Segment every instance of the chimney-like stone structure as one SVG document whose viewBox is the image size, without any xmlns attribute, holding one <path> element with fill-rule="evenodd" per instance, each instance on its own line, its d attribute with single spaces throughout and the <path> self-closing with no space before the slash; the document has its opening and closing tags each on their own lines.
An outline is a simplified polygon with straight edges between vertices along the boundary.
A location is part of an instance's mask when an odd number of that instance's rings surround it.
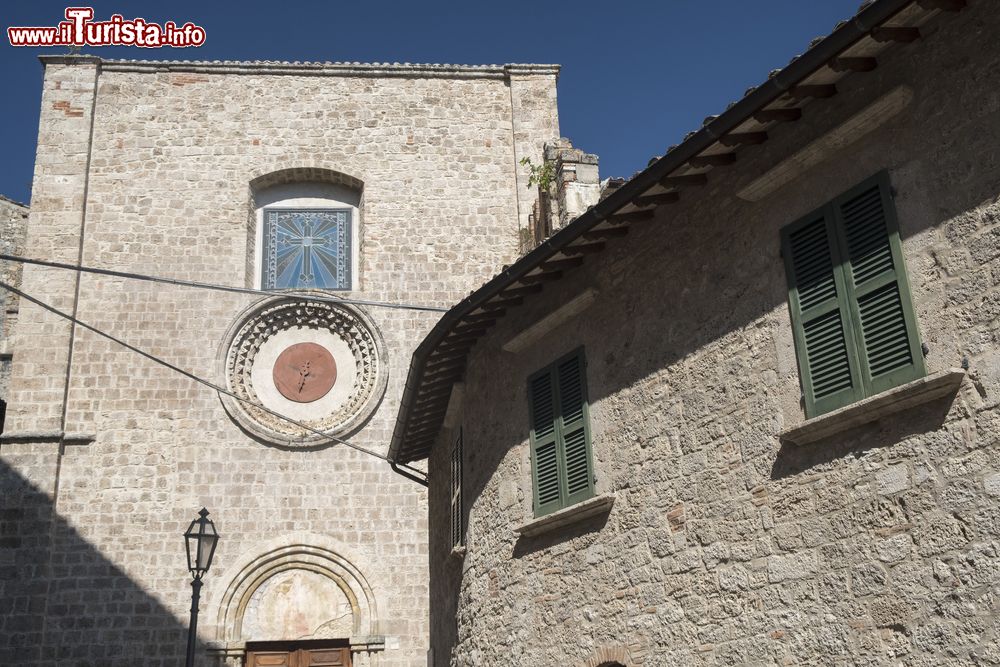
<svg viewBox="0 0 1000 667">
<path fill-rule="evenodd" d="M 587 153 L 574 147 L 568 138 L 561 138 L 545 143 L 543 154 L 544 164 L 552 166 L 552 177 L 547 189 L 539 188 L 539 196 L 534 205 L 531 217 L 531 238 L 523 252 L 528 251 L 583 213 L 601 199 L 601 190 L 597 155 Z"/>
<path fill-rule="evenodd" d="M 600 182 L 597 155 L 586 153 L 574 147 L 568 139 L 561 138 L 544 146 L 544 159 L 554 163 L 554 179 L 555 199 L 550 210 L 553 231 L 560 229 L 599 201 L 600 195 Z"/>
</svg>

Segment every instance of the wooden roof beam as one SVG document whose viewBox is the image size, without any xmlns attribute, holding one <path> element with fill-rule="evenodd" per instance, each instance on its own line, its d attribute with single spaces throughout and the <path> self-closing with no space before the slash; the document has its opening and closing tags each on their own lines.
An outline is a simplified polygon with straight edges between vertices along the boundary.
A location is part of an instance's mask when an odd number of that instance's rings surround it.
<svg viewBox="0 0 1000 667">
<path fill-rule="evenodd" d="M 802 110 L 799 108 L 777 108 L 775 109 L 763 109 L 753 114 L 754 119 L 761 124 L 765 124 L 771 122 L 793 122 L 802 118 Z"/>
<path fill-rule="evenodd" d="M 500 298 L 511 298 L 541 292 L 543 287 L 540 283 L 536 285 L 533 285 L 508 289 L 500 292 Z"/>
<path fill-rule="evenodd" d="M 876 58 L 872 57 L 838 57 L 830 61 L 829 67 L 837 72 L 870 72 L 877 68 L 878 62 Z"/>
<path fill-rule="evenodd" d="M 548 272 L 523 276 L 516 281 L 520 284 L 529 285 L 553 281 L 560 279 L 563 275 L 561 271 L 550 271 Z"/>
<path fill-rule="evenodd" d="M 906 43 L 913 42 L 921 37 L 919 29 L 915 27 L 883 27 L 875 27 L 871 32 L 871 37 L 878 42 L 899 42 Z"/>
<path fill-rule="evenodd" d="M 439 378 L 435 378 L 431 381 L 424 383 L 421 388 L 421 391 L 431 391 L 446 385 L 450 386 L 461 377 L 462 373 L 453 373 Z"/>
<path fill-rule="evenodd" d="M 427 422 L 412 430 L 408 429 L 407 432 L 408 439 L 412 440 L 417 439 L 421 440 L 425 438 L 432 439 L 440 429 L 445 414 L 438 414 L 434 419 Z"/>
<path fill-rule="evenodd" d="M 442 416 L 439 411 L 435 410 L 436 411 L 430 411 L 409 420 L 407 424 L 408 431 L 414 431 L 418 429 L 421 429 L 436 422 L 439 422 Z"/>
<path fill-rule="evenodd" d="M 432 369 L 426 369 L 421 381 L 432 381 L 441 376 L 455 372 L 464 369 L 465 358 L 456 358 L 443 363 L 439 364 Z"/>
<path fill-rule="evenodd" d="M 653 218 L 655 214 L 655 210 L 641 210 L 622 214 L 614 215 L 607 218 L 607 221 L 612 224 L 618 225 L 638 221 L 648 220 Z"/>
<path fill-rule="evenodd" d="M 618 226 L 620 227 L 615 227 L 592 230 L 583 234 L 582 237 L 588 241 L 605 239 L 610 238 L 619 238 L 628 234 L 629 228 L 626 226 Z"/>
<path fill-rule="evenodd" d="M 966 7 L 967 7 L 967 0 L 918 0 L 918 5 L 927 10 L 934 9 L 939 9 L 943 11 L 960 11 Z"/>
<path fill-rule="evenodd" d="M 443 353 L 436 347 L 430 354 L 428 360 L 428 364 L 426 368 L 430 371 L 437 372 L 443 367 L 455 363 L 464 363 L 464 359 L 460 357 L 450 356 Z"/>
<path fill-rule="evenodd" d="M 493 317 L 489 318 L 490 319 L 483 318 L 476 322 L 470 322 L 464 326 L 457 326 L 451 331 L 464 331 L 468 329 L 472 329 L 474 324 L 477 327 L 489 328 L 497 323 L 497 318 L 495 313 L 492 313 Z"/>
<path fill-rule="evenodd" d="M 451 393 L 451 386 L 445 390 L 441 389 L 425 394 L 421 394 L 413 404 L 414 415 L 413 419 L 423 419 L 432 415 L 438 411 L 444 412 L 447 408 L 447 395 Z M 424 405 L 430 401 L 434 404 L 428 405 Z M 445 402 L 444 406 L 438 405 Z"/>
<path fill-rule="evenodd" d="M 736 161 L 737 157 L 735 152 L 727 152 L 723 153 L 701 155 L 693 157 L 688 160 L 689 165 L 696 168 L 724 166 L 731 165 Z"/>
<path fill-rule="evenodd" d="M 442 342 L 441 348 L 470 340 L 473 340 L 479 338 L 489 330 L 488 328 L 475 328 L 456 335 L 454 331 L 447 336 Z"/>
<path fill-rule="evenodd" d="M 447 369 L 464 364 L 464 359 L 458 358 L 447 359 L 429 360 L 425 368 L 425 377 L 429 374 L 435 374 Z"/>
<path fill-rule="evenodd" d="M 541 264 L 540 267 L 543 271 L 548 270 L 565 270 L 575 268 L 581 265 L 583 262 L 582 258 L 575 257 L 565 259 L 548 261 Z"/>
<path fill-rule="evenodd" d="M 425 374 L 421 381 L 428 383 L 432 383 L 436 382 L 442 378 L 449 377 L 461 377 L 464 372 L 464 364 L 453 366 L 433 374 Z"/>
<path fill-rule="evenodd" d="M 451 391 L 451 387 L 449 384 L 447 387 L 439 388 L 432 391 L 422 392 L 420 394 L 414 403 L 414 407 L 419 410 L 428 402 L 440 400 L 446 396 Z"/>
<path fill-rule="evenodd" d="M 418 438 L 422 439 L 434 436 L 441 428 L 443 421 L 443 415 L 436 415 L 434 419 L 426 422 L 414 427 L 413 431 L 409 430 L 407 432 L 408 439 Z"/>
<path fill-rule="evenodd" d="M 631 202 L 637 207 L 658 206 L 677 202 L 681 199 L 678 192 L 666 192 L 658 194 L 641 196 L 636 198 Z"/>
<path fill-rule="evenodd" d="M 792 87 L 789 91 L 789 95 L 797 99 L 815 98 L 820 99 L 830 98 L 837 94 L 837 87 L 833 84 L 818 84 L 814 85 L 800 85 Z"/>
<path fill-rule="evenodd" d="M 488 321 L 495 322 L 498 317 L 502 316 L 505 312 L 493 310 L 487 313 L 475 314 L 469 314 L 462 317 L 462 321 L 470 323 Z"/>
<path fill-rule="evenodd" d="M 708 179 L 706 174 L 688 174 L 690 175 L 667 176 L 663 178 L 659 181 L 662 186 L 667 187 L 683 187 L 694 186 L 699 187 L 707 184 Z"/>
<path fill-rule="evenodd" d="M 418 413 L 413 415 L 413 417 L 408 423 L 408 431 L 414 430 L 410 425 L 420 421 L 419 429 L 427 428 L 425 425 L 443 417 L 446 412 L 447 406 L 447 401 L 438 399 L 437 404 L 421 408 Z"/>
<path fill-rule="evenodd" d="M 607 244 L 598 242 L 598 243 L 583 244 L 566 246 L 560 250 L 561 253 L 567 255 L 581 255 L 598 253 L 604 250 Z"/>
<path fill-rule="evenodd" d="M 413 433 L 407 432 L 407 440 L 411 443 L 415 442 L 413 449 L 419 451 L 418 447 L 423 448 L 431 446 L 436 436 L 440 431 L 440 422 L 443 422 L 443 415 L 437 424 L 423 428 L 419 431 Z"/>
<path fill-rule="evenodd" d="M 515 306 L 523 304 L 523 299 L 519 298 L 512 298 L 510 299 L 501 299 L 494 301 L 488 301 L 481 306 L 482 310 L 492 313 L 494 311 L 503 309 L 509 306 Z"/>
<path fill-rule="evenodd" d="M 731 133 L 721 138 L 719 142 L 728 147 L 734 147 L 742 145 L 755 145 L 763 143 L 769 138 L 766 132 L 744 132 L 742 133 Z"/>
<path fill-rule="evenodd" d="M 495 321 L 490 321 L 488 320 L 465 326 L 456 326 L 449 334 L 446 340 L 471 333 L 477 333 L 481 334 L 487 332 Z"/>
</svg>

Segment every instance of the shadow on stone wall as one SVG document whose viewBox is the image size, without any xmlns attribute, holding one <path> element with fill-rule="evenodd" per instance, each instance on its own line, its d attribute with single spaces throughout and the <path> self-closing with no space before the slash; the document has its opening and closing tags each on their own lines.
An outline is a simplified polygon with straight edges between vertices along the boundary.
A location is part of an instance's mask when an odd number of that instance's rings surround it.
<svg viewBox="0 0 1000 667">
<path fill-rule="evenodd" d="M 894 414 L 891 418 L 880 420 L 842 432 L 804 446 L 783 442 L 772 467 L 771 479 L 778 480 L 813 470 L 831 462 L 849 456 L 862 457 L 871 450 L 895 445 L 914 435 L 936 431 L 944 425 L 955 398 L 954 392 L 938 400 Z"/>
<path fill-rule="evenodd" d="M 48 496 L 0 460 L 0 485 L 3 501 L 0 511 L 0 666 L 56 665 L 77 667 L 150 666 L 175 667 L 184 661 L 188 628 L 56 513 Z M 181 538 L 178 534 L 178 561 L 170 566 L 170 574 L 176 574 L 178 590 L 186 590 L 188 582 Z"/>
<path fill-rule="evenodd" d="M 513 558 L 519 558 L 535 552 L 548 549 L 557 544 L 591 533 L 595 534 L 600 532 L 608 522 L 609 514 L 605 512 L 599 515 L 555 529 L 535 537 L 520 536 L 516 542 L 512 554 Z"/>
</svg>

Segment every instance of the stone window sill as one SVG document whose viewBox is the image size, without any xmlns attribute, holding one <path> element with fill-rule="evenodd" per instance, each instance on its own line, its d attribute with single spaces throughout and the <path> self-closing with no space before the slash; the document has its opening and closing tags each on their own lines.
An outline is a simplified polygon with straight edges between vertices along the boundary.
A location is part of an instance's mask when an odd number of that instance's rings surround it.
<svg viewBox="0 0 1000 667">
<path fill-rule="evenodd" d="M 806 421 L 777 435 L 781 440 L 796 445 L 804 445 L 874 421 L 897 412 L 941 398 L 956 391 L 965 376 L 965 371 L 957 368 L 935 373 Z"/>
<path fill-rule="evenodd" d="M 613 505 L 615 498 L 614 494 L 602 494 L 539 518 L 533 519 L 514 529 L 515 533 L 522 537 L 533 537 L 600 514 L 607 513 Z"/>
</svg>

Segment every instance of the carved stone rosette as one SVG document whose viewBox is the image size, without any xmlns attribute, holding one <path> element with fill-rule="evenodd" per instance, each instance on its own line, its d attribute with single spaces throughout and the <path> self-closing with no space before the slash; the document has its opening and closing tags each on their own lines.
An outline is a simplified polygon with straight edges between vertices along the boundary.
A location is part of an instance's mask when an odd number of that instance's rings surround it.
<svg viewBox="0 0 1000 667">
<path fill-rule="evenodd" d="M 247 431 L 263 440 L 287 447 L 309 447 L 324 442 L 325 438 L 255 406 L 264 405 L 282 414 L 286 413 L 268 402 L 253 379 L 262 375 L 253 373 L 259 354 L 268 342 L 293 333 L 296 339 L 336 340 L 348 354 L 348 368 L 339 369 L 338 384 L 351 383 L 340 390 L 343 396 L 335 405 L 317 405 L 314 413 L 307 416 L 295 415 L 296 420 L 332 436 L 341 437 L 355 430 L 371 416 L 384 395 L 388 376 L 382 337 L 375 325 L 365 313 L 354 306 L 315 300 L 308 293 L 268 298 L 253 305 L 241 314 L 228 332 L 219 356 L 225 387 L 243 400 L 238 400 L 224 394 L 220 395 L 228 414 Z M 338 359 L 338 368 L 343 364 L 343 359 Z"/>
</svg>

